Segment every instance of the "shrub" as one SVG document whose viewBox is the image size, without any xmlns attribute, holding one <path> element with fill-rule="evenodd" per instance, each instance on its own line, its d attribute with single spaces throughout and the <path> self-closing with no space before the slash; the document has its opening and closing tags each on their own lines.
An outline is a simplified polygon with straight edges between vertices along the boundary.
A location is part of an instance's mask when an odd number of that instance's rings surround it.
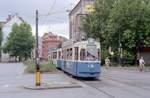
<svg viewBox="0 0 150 98">
<path fill-rule="evenodd" d="M 57 72 L 58 71 L 55 65 L 51 62 L 40 62 L 40 72 L 43 72 L 41 73 L 46 72 Z M 27 73 L 35 73 L 36 72 L 36 68 L 35 63 L 34 61 L 31 61 L 27 60 L 29 61 L 24 61 L 24 63 L 27 67 L 24 72 Z"/>
</svg>

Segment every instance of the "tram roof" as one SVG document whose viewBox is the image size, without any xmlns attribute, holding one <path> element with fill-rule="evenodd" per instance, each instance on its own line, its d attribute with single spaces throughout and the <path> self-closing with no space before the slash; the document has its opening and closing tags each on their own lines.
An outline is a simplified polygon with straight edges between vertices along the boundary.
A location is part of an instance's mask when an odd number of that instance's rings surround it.
<svg viewBox="0 0 150 98">
<path fill-rule="evenodd" d="M 62 44 L 62 48 L 65 47 L 73 45 L 76 46 L 83 45 L 87 45 L 88 43 L 88 39 L 87 41 L 83 41 L 74 43 L 73 41 L 69 41 L 65 42 Z M 95 41 L 94 40 L 94 44 L 99 45 L 100 45 L 99 42 Z"/>
<path fill-rule="evenodd" d="M 74 45 L 85 45 L 86 44 L 87 46 L 88 42 L 89 41 L 84 41 L 80 42 L 74 43 Z M 99 44 L 99 42 L 95 41 L 94 44 Z"/>
<path fill-rule="evenodd" d="M 48 51 L 54 51 L 58 49 L 58 46 L 56 46 L 49 48 Z"/>
</svg>

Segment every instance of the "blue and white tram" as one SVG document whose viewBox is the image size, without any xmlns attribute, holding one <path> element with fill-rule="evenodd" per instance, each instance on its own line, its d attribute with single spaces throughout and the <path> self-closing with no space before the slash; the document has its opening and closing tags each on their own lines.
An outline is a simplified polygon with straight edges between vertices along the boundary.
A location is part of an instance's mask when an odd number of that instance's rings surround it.
<svg viewBox="0 0 150 98">
<path fill-rule="evenodd" d="M 99 77 L 100 75 L 100 67 L 101 63 L 100 58 L 100 44 L 101 43 L 97 42 L 91 40 L 87 40 L 89 41 L 84 41 L 76 43 L 74 43 L 70 45 L 63 45 L 62 50 L 61 68 L 63 70 L 74 76 L 81 77 Z"/>
<path fill-rule="evenodd" d="M 100 53 L 100 43 L 93 40 L 94 39 L 89 39 L 88 41 L 84 41 L 75 43 L 71 42 L 72 41 L 65 42 L 62 44 L 62 48 L 56 49 L 52 51 L 49 52 L 50 58 L 56 66 L 57 68 L 61 69 L 66 72 L 73 75 L 73 76 L 82 77 L 92 77 L 96 78 L 100 76 L 100 68 L 101 64 Z"/>
<path fill-rule="evenodd" d="M 58 49 L 57 47 L 51 47 L 53 48 L 49 48 L 48 55 L 48 61 L 52 61 L 53 63 L 53 64 L 57 65 L 58 51 L 57 53 Z M 56 67 L 57 67 L 57 66 L 56 65 Z"/>
<path fill-rule="evenodd" d="M 62 49 L 61 48 L 57 50 L 57 56 L 56 67 L 60 69 L 61 69 L 62 61 Z"/>
</svg>

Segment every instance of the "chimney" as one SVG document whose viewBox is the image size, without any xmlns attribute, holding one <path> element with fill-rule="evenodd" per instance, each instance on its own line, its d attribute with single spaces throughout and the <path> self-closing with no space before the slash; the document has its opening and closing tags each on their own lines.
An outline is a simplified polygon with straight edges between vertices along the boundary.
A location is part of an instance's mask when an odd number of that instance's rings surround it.
<svg viewBox="0 0 150 98">
<path fill-rule="evenodd" d="M 8 22 L 11 18 L 11 15 L 9 13 L 7 20 Z"/>
</svg>

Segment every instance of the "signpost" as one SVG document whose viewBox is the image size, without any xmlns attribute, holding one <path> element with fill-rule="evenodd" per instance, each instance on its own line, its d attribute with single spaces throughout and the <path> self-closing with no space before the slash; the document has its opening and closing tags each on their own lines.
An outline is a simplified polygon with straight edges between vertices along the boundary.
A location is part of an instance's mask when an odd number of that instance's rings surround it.
<svg viewBox="0 0 150 98">
<path fill-rule="evenodd" d="M 91 13 L 89 12 L 94 12 L 95 10 L 93 6 L 94 5 L 86 5 L 85 8 L 85 12 Z"/>
<path fill-rule="evenodd" d="M 36 86 L 40 86 L 41 85 L 40 82 L 40 65 L 39 67 L 40 60 L 39 55 L 38 42 L 38 10 L 36 10 L 36 44 L 35 53 L 35 57 L 36 71 Z"/>
</svg>

